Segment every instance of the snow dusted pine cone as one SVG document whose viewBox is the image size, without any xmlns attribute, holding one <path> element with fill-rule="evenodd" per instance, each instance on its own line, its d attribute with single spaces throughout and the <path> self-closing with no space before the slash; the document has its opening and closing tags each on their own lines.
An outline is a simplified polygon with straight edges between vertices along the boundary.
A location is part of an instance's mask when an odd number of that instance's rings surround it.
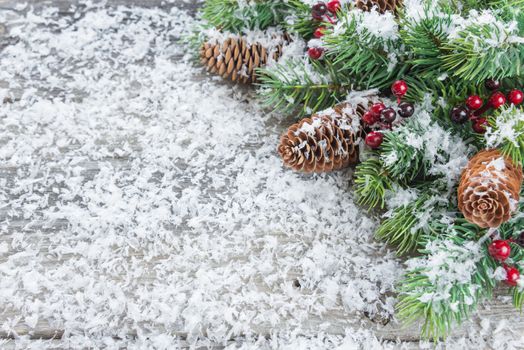
<svg viewBox="0 0 524 350">
<path fill-rule="evenodd" d="M 356 0 L 356 7 L 364 11 L 371 11 L 372 7 L 376 7 L 380 13 L 385 13 L 383 12 L 390 11 L 396 13 L 398 9 L 402 7 L 403 0 Z"/>
<path fill-rule="evenodd" d="M 231 36 L 220 42 L 216 39 L 203 43 L 200 53 L 201 62 L 209 72 L 216 73 L 226 79 L 230 79 L 234 82 L 248 83 L 252 83 L 256 82 L 256 78 L 255 69 L 265 66 L 269 59 L 277 60 L 281 57 L 284 44 L 290 40 L 288 34 L 283 34 L 273 47 L 267 47 L 257 42 L 249 45 L 248 39 L 244 37 Z"/>
<path fill-rule="evenodd" d="M 516 210 L 523 178 L 522 169 L 515 166 L 509 158 L 505 157 L 496 149 L 480 151 L 471 159 L 462 174 L 458 190 L 458 206 L 467 220 L 483 228 L 496 228 L 510 219 L 512 213 Z"/>
<path fill-rule="evenodd" d="M 297 171 L 302 171 L 307 173 L 318 172 L 326 172 L 343 168 L 358 162 L 358 141 L 361 136 L 360 116 L 365 112 L 365 107 L 359 104 L 355 109 L 350 103 L 341 103 L 330 109 L 323 111 L 290 126 L 286 133 L 282 135 L 279 146 L 278 151 L 286 166 L 290 167 Z"/>
</svg>

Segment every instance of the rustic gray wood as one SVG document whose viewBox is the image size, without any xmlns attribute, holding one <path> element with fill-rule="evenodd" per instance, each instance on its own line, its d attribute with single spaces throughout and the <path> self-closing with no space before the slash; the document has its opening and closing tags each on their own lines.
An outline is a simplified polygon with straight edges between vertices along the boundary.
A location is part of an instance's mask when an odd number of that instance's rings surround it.
<svg viewBox="0 0 524 350">
<path fill-rule="evenodd" d="M 347 327 L 362 327 L 373 330 L 377 335 L 385 340 L 395 341 L 400 340 L 406 342 L 406 348 L 418 348 L 417 342 L 421 338 L 417 324 L 404 329 L 397 321 L 378 319 L 370 319 L 362 314 L 350 314 L 338 309 L 334 309 L 325 313 L 322 318 L 315 317 L 307 320 L 301 328 L 314 332 L 318 330 L 320 324 L 328 323 L 327 331 L 332 334 L 344 334 Z M 507 300 L 503 302 L 496 298 L 481 308 L 480 315 L 489 318 L 493 325 L 502 320 L 507 320 L 516 334 L 524 333 L 524 320 Z M 129 5 L 152 7 L 160 6 L 165 7 L 176 6 L 187 10 L 194 14 L 200 2 L 171 1 L 161 0 L 110 0 L 108 6 Z M 45 320 L 39 320 L 36 330 L 32 331 L 26 326 L 21 324 L 15 329 L 19 335 L 29 335 L 35 339 L 60 339 L 64 330 L 52 328 Z M 68 17 L 72 12 L 72 6 L 78 4 L 78 0 L 30 0 L 26 2 L 31 6 L 39 7 L 52 5 L 59 8 L 63 15 Z M 462 336 L 467 335 L 470 328 L 479 328 L 479 317 L 473 317 L 472 321 L 454 331 L 453 336 Z M 0 178 L 5 178 L 8 184 L 15 182 L 17 168 L 0 166 Z M 86 182 L 98 172 L 97 162 L 87 162 L 82 164 Z M 18 8 L 19 0 L 0 0 L 0 10 L 21 12 Z M 0 48 L 9 45 L 9 22 L 0 31 L 2 38 Z M 12 221 L 9 227 L 9 231 L 15 231 L 26 225 L 27 221 L 22 219 Z M 126 168 L 126 158 L 115 158 L 107 159 L 117 168 Z M 38 227 L 39 230 L 51 232 L 60 228 L 66 227 L 67 222 L 60 221 L 53 227 Z M 13 313 L 5 312 L 0 314 L 0 325 L 4 320 L 17 316 Z M 49 260 L 49 265 L 54 265 L 67 263 L 68 256 L 64 255 L 61 261 Z M 261 334 L 269 334 L 269 326 L 254 329 Z M 7 349 L 14 348 L 13 342 L 9 341 L 1 345 Z M 10 242 L 10 235 L 0 236 L 0 244 L 4 241 Z M 291 272 L 288 277 L 290 283 L 299 276 Z M 8 338 L 12 336 L 0 330 L 0 338 Z M 247 151 L 257 149 L 259 145 L 253 143 Z M 257 285 L 262 291 L 267 287 L 260 281 Z M 0 210 L 0 220 L 6 216 L 5 210 Z M 289 120 L 282 120 L 282 129 L 288 124 Z M 173 328 L 172 332 L 183 337 L 183 334 Z M 57 349 L 64 345 L 56 341 Z M 46 246 L 42 244 L 43 254 L 45 255 Z M 140 258 L 140 251 L 133 257 Z M 204 76 L 194 78 L 199 80 Z M 155 261 L 147 263 L 154 265 Z"/>
</svg>

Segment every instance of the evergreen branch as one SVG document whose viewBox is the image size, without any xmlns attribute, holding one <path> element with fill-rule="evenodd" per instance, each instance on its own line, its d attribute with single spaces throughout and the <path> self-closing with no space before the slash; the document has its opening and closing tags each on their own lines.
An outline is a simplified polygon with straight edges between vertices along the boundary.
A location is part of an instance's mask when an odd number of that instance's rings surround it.
<svg viewBox="0 0 524 350">
<path fill-rule="evenodd" d="M 262 30 L 272 26 L 280 25 L 284 20 L 285 16 L 289 13 L 291 8 L 285 1 L 279 0 L 275 1 L 269 0 L 252 0 L 247 2 L 243 1 L 241 5 L 238 0 L 206 0 L 205 4 L 201 11 L 203 19 L 207 21 L 212 26 L 218 29 L 236 33 L 240 33 L 245 30 L 261 29 Z"/>
<path fill-rule="evenodd" d="M 382 162 L 376 157 L 371 157 L 357 165 L 355 173 L 355 192 L 357 196 L 357 203 L 360 205 L 364 205 L 373 208 L 377 207 L 384 208 L 385 204 L 385 197 L 386 191 L 392 189 L 393 184 L 383 168 Z"/>
<path fill-rule="evenodd" d="M 487 147 L 498 147 L 503 154 L 511 158 L 516 165 L 522 166 L 524 163 L 524 111 L 520 108 L 511 105 L 510 107 L 497 111 L 497 114 L 489 119 L 489 127 L 484 137 Z"/>
<path fill-rule="evenodd" d="M 508 77 L 516 77 L 522 74 L 521 68 L 524 61 L 524 45 L 513 39 L 514 33 L 508 29 L 503 27 L 501 23 L 496 23 L 484 24 L 480 25 L 476 24 L 471 25 L 460 31 L 458 37 L 444 44 L 442 48 L 449 53 L 442 56 L 443 66 L 449 73 L 467 81 L 480 83 L 489 78 L 502 79 Z"/>
<path fill-rule="evenodd" d="M 346 92 L 352 88 L 352 84 L 327 60 L 306 62 L 298 59 L 294 59 L 259 70 L 259 91 L 265 106 L 287 114 L 295 111 L 298 105 L 303 104 L 302 108 L 299 112 L 299 116 L 313 113 L 331 107 L 345 96 Z"/>
<path fill-rule="evenodd" d="M 351 11 L 346 13 L 339 18 L 340 23 L 336 31 L 330 35 L 326 35 L 323 39 L 327 48 L 327 55 L 346 75 L 359 76 L 360 88 L 367 88 L 371 87 L 378 88 L 389 87 L 392 82 L 404 73 L 408 66 L 395 63 L 395 60 L 399 62 L 402 58 L 398 56 L 398 39 L 385 39 L 372 33 L 365 29 L 359 28 L 359 23 L 365 20 L 363 16 L 368 15 L 358 11 Z"/>
<path fill-rule="evenodd" d="M 421 134 L 420 125 L 417 123 L 408 123 L 409 125 L 402 126 L 391 132 L 385 133 L 384 141 L 381 147 L 381 158 L 390 176 L 393 178 L 409 181 L 414 180 L 420 173 L 429 168 L 430 164 L 425 159 L 424 149 L 415 147 L 409 143 L 414 134 Z"/>
<path fill-rule="evenodd" d="M 423 81 L 438 78 L 443 75 L 442 66 L 442 60 L 441 56 L 445 53 L 442 49 L 442 44 L 447 41 L 449 27 L 452 22 L 451 15 L 445 17 L 437 16 L 424 18 L 419 21 L 413 21 L 409 17 L 403 24 L 403 29 L 401 33 L 403 41 L 407 46 L 407 49 L 411 54 L 406 61 L 412 65 L 412 75 L 421 77 Z"/>
<path fill-rule="evenodd" d="M 436 210 L 438 206 L 438 199 L 434 195 L 432 190 L 428 190 L 419 194 L 416 200 L 408 204 L 398 207 L 393 210 L 393 215 L 382 222 L 376 233 L 376 238 L 396 247 L 396 251 L 399 256 L 412 252 L 425 243 L 425 236 L 432 234 L 432 229 L 428 225 L 432 218 L 437 217 Z M 424 187 L 429 188 L 434 187 L 426 183 Z"/>
<path fill-rule="evenodd" d="M 513 287 L 509 290 L 512 294 L 512 299 L 514 307 L 521 312 L 522 312 L 523 307 L 524 303 L 524 290 L 522 290 L 518 287 Z"/>
<path fill-rule="evenodd" d="M 449 334 L 455 324 L 467 319 L 480 301 L 491 296 L 496 282 L 491 275 L 499 264 L 487 254 L 487 243 L 476 242 L 483 233 L 476 225 L 469 224 L 463 219 L 458 219 L 453 226 L 444 225 L 440 227 L 434 226 L 436 234 L 427 237 L 427 245 L 421 250 L 422 256 L 414 258 L 408 261 L 408 271 L 400 286 L 400 300 L 397 306 L 398 315 L 405 323 L 409 324 L 423 318 L 422 336 L 436 340 Z"/>
</svg>

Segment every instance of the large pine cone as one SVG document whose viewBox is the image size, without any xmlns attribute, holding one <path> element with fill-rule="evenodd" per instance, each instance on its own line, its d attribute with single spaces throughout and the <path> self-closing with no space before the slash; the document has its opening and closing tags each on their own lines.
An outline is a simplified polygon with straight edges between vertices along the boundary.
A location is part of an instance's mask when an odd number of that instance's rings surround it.
<svg viewBox="0 0 524 350">
<path fill-rule="evenodd" d="M 236 37 L 232 36 L 227 38 L 222 42 L 213 41 L 209 41 L 202 44 L 200 54 L 201 62 L 209 72 L 216 73 L 226 79 L 230 79 L 234 82 L 248 83 L 252 83 L 256 82 L 256 69 L 265 66 L 270 58 L 276 61 L 281 57 L 282 53 L 283 43 L 290 41 L 289 36 L 285 34 L 282 37 L 281 43 L 275 45 L 274 47 L 268 48 L 259 43 L 249 44 L 245 37 Z"/>
<path fill-rule="evenodd" d="M 355 109 L 350 103 L 341 103 L 333 108 L 316 114 L 309 118 L 305 118 L 289 127 L 286 133 L 282 135 L 278 151 L 286 166 L 290 167 L 297 171 L 302 171 L 307 173 L 316 172 L 324 172 L 341 169 L 357 162 L 358 158 L 358 142 L 361 136 L 360 116 L 365 112 L 365 107 L 359 104 Z"/>
<path fill-rule="evenodd" d="M 458 192 L 458 206 L 466 219 L 482 228 L 496 228 L 510 219 L 512 213 L 516 210 L 523 178 L 522 169 L 515 166 L 509 158 L 505 157 L 496 149 L 480 151 L 471 159 L 462 174 Z"/>
<path fill-rule="evenodd" d="M 371 11 L 372 7 L 376 7 L 379 12 L 384 14 L 387 10 L 395 13 L 402 7 L 403 0 L 357 0 L 355 6 L 364 11 Z"/>
</svg>

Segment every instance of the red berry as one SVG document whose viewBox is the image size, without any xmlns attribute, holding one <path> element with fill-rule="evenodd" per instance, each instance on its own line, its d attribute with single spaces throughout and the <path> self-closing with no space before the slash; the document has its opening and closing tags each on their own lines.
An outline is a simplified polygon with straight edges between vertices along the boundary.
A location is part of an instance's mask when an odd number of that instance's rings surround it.
<svg viewBox="0 0 524 350">
<path fill-rule="evenodd" d="M 485 82 L 485 86 L 487 89 L 492 91 L 497 90 L 500 88 L 500 81 L 493 79 L 487 79 Z"/>
<path fill-rule="evenodd" d="M 508 99 L 510 102 L 511 103 L 515 105 L 521 104 L 524 100 L 524 94 L 521 90 L 515 89 L 509 92 Z"/>
<path fill-rule="evenodd" d="M 373 115 L 377 116 L 380 116 L 381 112 L 387 107 L 382 103 L 381 102 L 373 104 L 371 108 L 370 107 L 370 111 Z"/>
<path fill-rule="evenodd" d="M 511 248 L 509 242 L 506 240 L 494 240 L 488 247 L 488 251 L 491 256 L 492 257 L 500 262 L 504 261 L 510 256 L 511 252 Z"/>
<path fill-rule="evenodd" d="M 332 0 L 327 3 L 327 9 L 332 13 L 336 13 L 340 9 L 341 5 L 339 0 Z"/>
<path fill-rule="evenodd" d="M 382 110 L 381 115 L 381 119 L 385 121 L 387 123 L 391 123 L 396 119 L 397 115 L 396 111 L 392 108 L 386 108 Z"/>
<path fill-rule="evenodd" d="M 504 266 L 504 268 L 506 272 L 506 278 L 505 282 L 509 285 L 512 286 L 516 286 L 518 281 L 520 277 L 520 273 L 518 269 L 514 268 L 515 267 Z"/>
<path fill-rule="evenodd" d="M 372 131 L 367 135 L 365 139 L 365 143 L 370 147 L 374 149 L 379 148 L 383 141 L 383 137 L 382 133 L 376 131 Z"/>
<path fill-rule="evenodd" d="M 415 111 L 413 103 L 407 102 L 403 102 L 398 105 L 398 113 L 401 117 L 406 118 L 407 118 L 411 117 L 414 113 Z"/>
<path fill-rule="evenodd" d="M 495 109 L 497 109 L 504 105 L 506 103 L 506 99 L 505 95 L 501 92 L 496 92 L 492 94 L 489 100 L 490 106 Z"/>
<path fill-rule="evenodd" d="M 462 106 L 457 106 L 452 109 L 452 110 L 450 114 L 451 119 L 454 123 L 458 124 L 462 124 L 466 123 L 469 118 L 470 114 L 469 110 L 466 107 Z"/>
<path fill-rule="evenodd" d="M 312 6 L 312 8 L 311 13 L 313 18 L 317 20 L 322 20 L 323 16 L 325 15 L 327 11 L 327 7 L 325 3 L 323 2 L 318 2 L 318 3 Z"/>
<path fill-rule="evenodd" d="M 315 30 L 314 35 L 316 38 L 320 38 L 324 36 L 326 29 L 325 27 L 319 27 Z"/>
<path fill-rule="evenodd" d="M 366 111 L 362 117 L 362 121 L 366 124 L 368 125 L 372 125 L 376 123 L 379 119 L 380 118 L 369 111 Z"/>
<path fill-rule="evenodd" d="M 475 132 L 481 134 L 485 133 L 488 123 L 486 118 L 479 118 L 474 121 L 473 122 L 472 127 Z"/>
<path fill-rule="evenodd" d="M 402 97 L 407 93 L 408 87 L 405 81 L 401 80 L 398 80 L 393 83 L 391 88 L 392 92 L 395 96 L 399 98 Z"/>
<path fill-rule="evenodd" d="M 483 100 L 477 95 L 472 95 L 467 98 L 466 103 L 467 107 L 472 110 L 476 110 L 482 107 L 483 103 Z"/>
<path fill-rule="evenodd" d="M 324 51 L 322 48 L 316 47 L 312 47 L 308 49 L 308 54 L 311 59 L 316 60 L 322 57 Z"/>
</svg>

